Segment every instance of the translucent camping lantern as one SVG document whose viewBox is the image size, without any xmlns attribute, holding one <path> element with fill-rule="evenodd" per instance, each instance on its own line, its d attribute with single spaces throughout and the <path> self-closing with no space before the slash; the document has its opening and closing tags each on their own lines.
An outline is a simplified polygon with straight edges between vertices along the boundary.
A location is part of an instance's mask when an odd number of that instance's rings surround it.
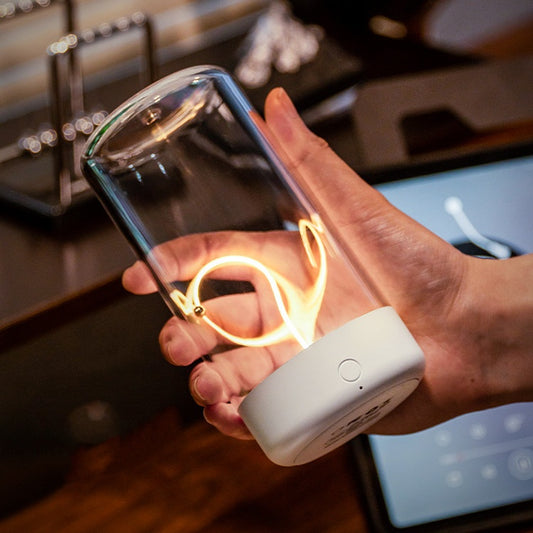
<svg viewBox="0 0 533 533">
<path fill-rule="evenodd" d="M 84 174 L 108 213 L 151 272 L 167 305 L 176 316 L 198 324 L 217 337 L 226 352 L 246 350 L 245 358 L 273 354 L 281 366 L 244 395 L 238 412 L 268 457 L 280 465 L 293 465 L 308 462 L 343 444 L 392 410 L 416 388 L 423 374 L 424 360 L 421 350 L 395 311 L 380 298 L 369 280 L 334 237 L 335 229 L 326 227 L 327 215 L 299 178 L 289 172 L 271 141 L 266 125 L 228 73 L 214 66 L 201 66 L 177 72 L 148 87 L 117 108 L 89 139 L 83 159 Z"/>
</svg>

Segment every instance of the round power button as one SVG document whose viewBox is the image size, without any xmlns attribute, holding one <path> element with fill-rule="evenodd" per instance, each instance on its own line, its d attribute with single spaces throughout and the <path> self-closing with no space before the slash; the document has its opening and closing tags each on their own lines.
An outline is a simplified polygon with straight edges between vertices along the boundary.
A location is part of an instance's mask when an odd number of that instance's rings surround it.
<svg viewBox="0 0 533 533">
<path fill-rule="evenodd" d="M 340 364 L 338 370 L 340 375 L 342 379 L 348 382 L 354 382 L 360 377 L 361 371 L 361 366 L 356 360 L 352 359 L 344 359 Z"/>
</svg>

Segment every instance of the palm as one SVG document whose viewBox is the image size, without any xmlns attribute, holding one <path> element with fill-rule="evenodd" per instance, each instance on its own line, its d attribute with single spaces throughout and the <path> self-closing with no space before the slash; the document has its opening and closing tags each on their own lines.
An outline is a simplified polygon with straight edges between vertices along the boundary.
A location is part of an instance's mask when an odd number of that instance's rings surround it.
<svg viewBox="0 0 533 533">
<path fill-rule="evenodd" d="M 237 419 L 237 409 L 243 396 L 277 368 L 314 340 L 317 332 L 328 332 L 354 317 L 364 313 L 376 306 L 357 279 L 350 284 L 352 276 L 344 262 L 326 253 L 319 259 L 306 253 L 302 241 L 302 233 L 295 231 L 272 231 L 263 233 L 225 232 L 188 236 L 162 245 L 155 253 L 172 279 L 178 281 L 195 276 L 201 267 L 215 260 L 218 266 L 209 271 L 209 275 L 218 279 L 247 282 L 253 286 L 254 291 L 220 296 L 201 303 L 205 314 L 193 324 L 173 318 L 164 330 L 173 337 L 172 349 L 165 345 L 165 333 L 161 334 L 163 349 L 174 364 L 187 365 L 208 353 L 212 354 L 195 368 L 192 375 L 193 384 L 201 376 L 201 388 L 199 402 L 211 405 L 210 410 L 223 408 L 228 416 Z M 284 305 L 288 315 L 285 320 L 280 311 L 280 303 L 273 298 L 272 282 L 274 278 L 283 290 Z M 242 261 L 251 257 L 266 270 L 253 268 Z M 245 252 L 246 258 L 220 262 L 221 258 L 240 258 Z M 312 241 L 317 255 L 318 244 Z M 327 239 L 316 234 L 315 239 Z M 323 276 L 323 288 L 318 281 Z"/>
</svg>

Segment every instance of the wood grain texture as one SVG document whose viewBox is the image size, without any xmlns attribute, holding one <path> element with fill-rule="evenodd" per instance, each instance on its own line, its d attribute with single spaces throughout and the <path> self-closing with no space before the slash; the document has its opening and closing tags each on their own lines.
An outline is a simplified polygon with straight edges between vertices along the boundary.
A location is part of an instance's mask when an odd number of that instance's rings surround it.
<svg viewBox="0 0 533 533">
<path fill-rule="evenodd" d="M 100 445 L 80 451 L 75 456 L 69 476 L 64 486 L 45 499 L 0 522 L 0 533 L 17 532 L 48 533 L 53 532 L 85 533 L 94 532 L 156 532 L 207 533 L 264 532 L 347 533 L 368 531 L 345 451 L 340 449 L 317 461 L 300 467 L 286 468 L 272 464 L 252 441 L 238 441 L 222 435 L 203 421 L 196 422 L 186 428 L 182 427 L 175 410 L 169 409 L 129 436 L 110 440 Z"/>
</svg>

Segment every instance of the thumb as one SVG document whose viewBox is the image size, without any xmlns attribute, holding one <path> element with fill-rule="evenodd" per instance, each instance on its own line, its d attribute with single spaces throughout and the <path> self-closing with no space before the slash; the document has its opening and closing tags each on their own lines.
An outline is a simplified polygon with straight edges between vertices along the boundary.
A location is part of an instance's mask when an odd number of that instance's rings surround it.
<svg viewBox="0 0 533 533">
<path fill-rule="evenodd" d="M 309 130 L 299 115 L 284 89 L 276 88 L 269 93 L 265 103 L 265 119 L 271 136 L 281 158 L 309 199 L 328 229 L 342 244 L 353 262 L 359 262 L 356 257 L 364 257 L 366 263 L 374 257 L 376 239 L 369 233 L 373 226 L 382 226 L 382 222 L 371 221 L 382 221 L 389 210 L 394 209 L 379 192 L 359 177 L 329 146 L 326 141 Z"/>
<path fill-rule="evenodd" d="M 353 221 L 354 214 L 361 213 L 353 208 L 366 209 L 377 203 L 381 205 L 383 198 L 377 191 L 365 182 L 328 146 L 327 142 L 310 131 L 302 120 L 286 92 L 281 88 L 276 88 L 269 93 L 265 103 L 265 118 L 270 131 L 281 150 L 281 157 L 309 196 L 318 207 L 322 207 L 325 213 L 335 213 L 335 224 L 342 226 Z M 361 216 L 362 220 L 369 217 Z M 343 207 L 349 205 L 349 210 Z"/>
<path fill-rule="evenodd" d="M 368 273 L 392 305 L 399 305 L 409 293 L 414 279 L 424 273 L 428 279 L 419 279 L 423 284 L 430 283 L 445 276 L 451 247 L 435 235 L 389 203 L 381 193 L 358 176 L 325 142 L 308 129 L 283 89 L 277 88 L 270 92 L 265 103 L 265 119 L 269 130 L 280 152 L 280 156 L 313 204 L 328 229 L 340 243 L 355 264 L 363 265 L 362 271 Z M 441 265 L 443 272 L 435 272 L 435 265 Z"/>
<path fill-rule="evenodd" d="M 392 207 L 378 191 L 363 180 L 329 147 L 326 141 L 309 130 L 299 115 L 284 89 L 277 88 L 270 92 L 265 103 L 265 120 L 285 164 L 296 179 L 329 229 L 334 229 L 346 238 L 350 245 L 357 243 L 358 248 L 369 241 L 365 234 L 371 221 L 382 218 Z"/>
</svg>

